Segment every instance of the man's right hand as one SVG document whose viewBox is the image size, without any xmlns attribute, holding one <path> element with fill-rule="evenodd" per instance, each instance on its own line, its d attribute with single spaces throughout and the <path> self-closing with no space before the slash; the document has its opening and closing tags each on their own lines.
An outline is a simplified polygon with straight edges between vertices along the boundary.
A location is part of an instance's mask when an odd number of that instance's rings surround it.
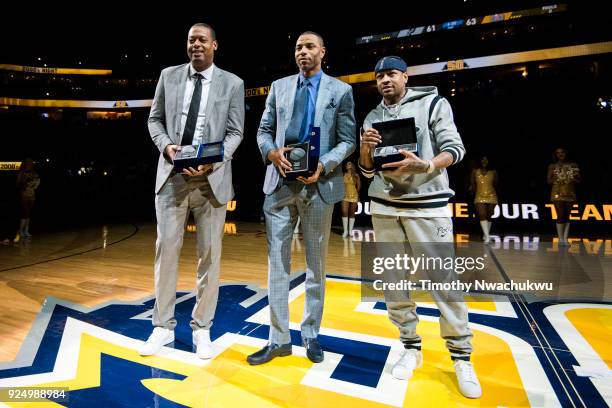
<svg viewBox="0 0 612 408">
<path fill-rule="evenodd" d="M 172 144 L 171 145 L 167 145 L 165 149 L 165 154 L 172 162 L 177 152 L 181 150 L 181 146 Z"/>
<path fill-rule="evenodd" d="M 370 154 L 375 147 L 382 142 L 382 138 L 376 129 L 370 128 L 363 133 L 361 137 L 360 148 L 361 154 Z"/>
<path fill-rule="evenodd" d="M 382 142 L 382 138 L 376 129 L 370 128 L 365 130 L 361 136 L 360 147 L 360 154 L 359 163 L 362 168 L 368 169 L 372 169 L 374 165 L 372 157 L 372 151 L 376 146 Z"/>
<path fill-rule="evenodd" d="M 285 152 L 292 150 L 294 148 L 286 147 L 275 149 L 270 151 L 267 156 L 268 160 L 273 163 L 278 170 L 282 177 L 286 177 L 285 171 L 292 169 L 292 166 L 285 156 Z"/>
</svg>

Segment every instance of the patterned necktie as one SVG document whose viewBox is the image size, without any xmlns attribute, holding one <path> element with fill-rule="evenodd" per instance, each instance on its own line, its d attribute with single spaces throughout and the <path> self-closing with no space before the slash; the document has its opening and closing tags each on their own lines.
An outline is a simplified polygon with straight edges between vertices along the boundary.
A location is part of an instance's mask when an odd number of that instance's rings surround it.
<svg viewBox="0 0 612 408">
<path fill-rule="evenodd" d="M 182 138 L 181 145 L 191 145 L 193 141 L 200 105 L 202 90 L 202 75 L 198 73 L 195 74 L 196 81 L 193 94 L 191 100 Z"/>
</svg>

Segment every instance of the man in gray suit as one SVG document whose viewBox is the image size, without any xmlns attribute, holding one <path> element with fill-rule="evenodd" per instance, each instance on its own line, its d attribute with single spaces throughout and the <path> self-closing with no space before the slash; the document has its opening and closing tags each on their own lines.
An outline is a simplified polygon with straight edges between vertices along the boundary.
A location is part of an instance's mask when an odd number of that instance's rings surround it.
<svg viewBox="0 0 612 408">
<path fill-rule="evenodd" d="M 354 151 L 356 143 L 354 108 L 352 87 L 322 72 L 321 63 L 326 51 L 321 36 L 313 32 L 305 32 L 298 37 L 295 48 L 295 60 L 301 73 L 275 81 L 271 86 L 257 136 L 258 145 L 267 168 L 263 190 L 266 195 L 264 206 L 269 254 L 268 295 L 270 311 L 269 345 L 248 357 L 248 362 L 253 365 L 265 363 L 278 356 L 286 356 L 292 353 L 289 326 L 288 298 L 292 233 L 299 214 L 301 218 L 305 244 L 307 265 L 305 286 L 306 298 L 305 310 L 301 327 L 302 343 L 306 349 L 308 358 L 315 363 L 323 361 L 323 351 L 317 339 L 323 311 L 325 279 L 325 264 L 334 203 L 341 201 L 344 196 L 343 174 L 340 164 Z M 292 149 L 285 147 L 290 141 L 309 142 L 312 128 L 320 128 L 320 156 L 317 170 L 313 174 L 290 181 L 286 177 L 286 171 L 291 170 L 291 165 L 284 154 Z"/>
<path fill-rule="evenodd" d="M 244 84 L 240 78 L 213 65 L 214 53 L 218 46 L 214 30 L 206 24 L 196 24 L 188 32 L 187 50 L 190 63 L 164 69 L 158 82 L 148 122 L 151 137 L 160 152 L 157 171 L 155 204 L 157 220 L 157 233 L 155 267 L 155 290 L 156 300 L 153 313 L 153 333 L 139 351 L 141 355 L 154 355 L 162 346 L 174 341 L 174 329 L 177 323 L 174 315 L 179 259 L 185 227 L 190 211 L 194 215 L 197 231 L 197 287 L 196 300 L 192 315 L 193 342 L 199 358 L 211 358 L 213 354 L 209 331 L 215 312 L 218 297 L 221 248 L 227 203 L 233 196 L 231 158 L 243 138 L 244 116 Z M 222 162 L 185 169 L 180 174 L 173 170 L 173 159 L 182 146 L 223 141 L 224 157 Z"/>
</svg>

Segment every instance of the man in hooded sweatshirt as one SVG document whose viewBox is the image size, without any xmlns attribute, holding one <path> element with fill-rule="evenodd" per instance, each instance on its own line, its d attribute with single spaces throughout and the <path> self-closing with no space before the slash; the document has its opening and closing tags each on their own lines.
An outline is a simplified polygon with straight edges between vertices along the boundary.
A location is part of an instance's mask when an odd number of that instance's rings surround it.
<svg viewBox="0 0 612 408">
<path fill-rule="evenodd" d="M 360 150 L 359 166 L 365 177 L 373 178 L 368 191 L 371 200 L 370 209 L 377 242 L 403 242 L 411 246 L 421 243 L 453 243 L 453 229 L 448 201 L 455 193 L 450 189 L 446 168 L 462 160 L 466 150 L 454 123 L 452 111 L 448 101 L 437 94 L 437 89 L 433 86 L 408 88 L 407 66 L 404 60 L 394 55 L 380 58 L 375 67 L 375 74 L 378 90 L 384 99 L 367 116 L 364 122 Z M 452 359 L 461 393 L 468 398 L 479 398 L 483 392 L 470 360 L 472 334 L 468 326 L 468 311 L 462 296 L 451 301 L 447 293 L 431 293 L 440 311 L 440 329 Z M 414 369 L 422 366 L 421 337 L 415 332 L 418 321 L 415 302 L 408 297 L 398 301 L 387 301 L 388 317 L 399 329 L 404 351 L 392 370 L 393 377 L 407 381 L 412 375 Z M 415 118 L 418 155 L 402 149 L 403 160 L 383 165 L 384 171 L 375 171 L 373 153 L 376 146 L 382 142 L 381 134 L 373 127 L 373 123 L 406 118 Z"/>
</svg>

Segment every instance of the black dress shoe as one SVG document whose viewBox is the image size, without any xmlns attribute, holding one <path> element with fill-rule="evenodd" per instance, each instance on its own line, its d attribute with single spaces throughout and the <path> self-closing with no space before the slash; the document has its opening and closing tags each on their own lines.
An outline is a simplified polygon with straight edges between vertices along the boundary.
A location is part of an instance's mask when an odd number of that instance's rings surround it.
<svg viewBox="0 0 612 408">
<path fill-rule="evenodd" d="M 308 359 L 315 363 L 323 362 L 324 358 L 324 353 L 317 339 L 318 338 L 303 338 L 302 341 L 303 344 L 306 349 L 306 352 Z"/>
<path fill-rule="evenodd" d="M 288 356 L 292 354 L 292 343 L 282 345 L 274 344 L 269 344 L 259 351 L 247 357 L 247 360 L 250 365 L 257 365 L 266 363 L 270 361 L 276 357 L 281 357 Z"/>
</svg>

